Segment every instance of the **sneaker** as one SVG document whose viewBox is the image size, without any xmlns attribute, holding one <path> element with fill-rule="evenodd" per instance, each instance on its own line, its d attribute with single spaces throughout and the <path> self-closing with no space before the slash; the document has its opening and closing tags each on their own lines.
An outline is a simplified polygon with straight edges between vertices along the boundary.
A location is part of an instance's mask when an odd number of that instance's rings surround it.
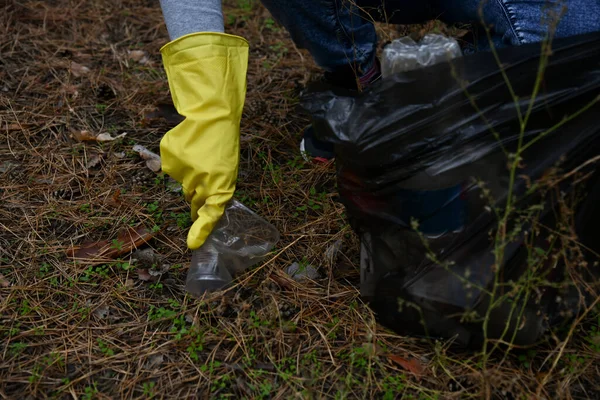
<svg viewBox="0 0 600 400">
<path fill-rule="evenodd" d="M 311 124 L 303 133 L 303 137 L 300 143 L 300 151 L 304 161 L 324 164 L 332 160 L 335 156 L 333 144 L 318 140 L 314 135 L 314 129 Z"/>
<path fill-rule="evenodd" d="M 334 146 L 330 143 L 322 141 L 316 138 L 313 126 L 311 125 L 304 130 L 302 139 L 300 145 L 300 151 L 304 160 L 308 162 L 323 163 L 327 163 L 335 158 Z M 353 72 L 334 74 L 326 74 L 325 79 L 335 85 L 345 87 L 354 90 L 358 90 L 357 85 L 363 88 L 373 83 L 381 78 L 380 63 L 377 58 L 372 68 L 368 71 L 357 81 L 353 77 Z M 341 80 L 340 77 L 348 77 Z"/>
</svg>

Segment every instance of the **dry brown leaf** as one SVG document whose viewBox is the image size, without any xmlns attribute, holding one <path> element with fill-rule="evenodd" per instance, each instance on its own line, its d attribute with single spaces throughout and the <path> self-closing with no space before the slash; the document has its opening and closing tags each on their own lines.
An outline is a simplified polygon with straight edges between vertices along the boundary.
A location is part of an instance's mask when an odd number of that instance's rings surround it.
<svg viewBox="0 0 600 400">
<path fill-rule="evenodd" d="M 93 313 L 95 315 L 99 318 L 101 319 L 105 319 L 109 316 L 110 310 L 108 306 L 104 305 L 97 308 L 96 309 Z"/>
<path fill-rule="evenodd" d="M 89 74 L 90 70 L 89 68 L 85 66 L 75 62 L 71 62 L 70 69 L 72 74 L 76 77 L 80 77 Z"/>
<path fill-rule="evenodd" d="M 148 269 L 137 269 L 138 277 L 139 280 L 144 281 L 155 281 L 159 278 L 156 276 L 154 276 L 149 273 Z"/>
<path fill-rule="evenodd" d="M 128 134 L 125 132 L 114 137 L 107 133 L 103 133 L 96 136 L 96 141 L 100 142 L 113 141 L 126 136 Z"/>
<path fill-rule="evenodd" d="M 69 94 L 75 96 L 73 97 L 77 97 L 79 95 L 78 88 L 80 86 L 76 85 L 63 84 L 61 91 L 61 93 Z"/>
<path fill-rule="evenodd" d="M 149 369 L 156 368 L 154 367 L 159 367 L 164 361 L 164 355 L 160 354 L 157 354 L 150 356 L 145 366 Z"/>
<path fill-rule="evenodd" d="M 160 159 L 149 159 L 151 160 L 147 160 L 145 164 L 151 171 L 155 172 L 159 172 L 161 169 L 162 168 Z"/>
<path fill-rule="evenodd" d="M 102 142 L 113 141 L 117 139 L 121 138 L 127 135 L 125 132 L 121 134 L 114 137 L 107 133 L 96 134 L 89 132 L 91 131 L 84 130 L 80 131 L 75 131 L 72 133 L 72 137 L 79 141 L 91 141 Z"/>
<path fill-rule="evenodd" d="M 72 137 L 79 141 L 94 141 L 96 140 L 96 136 L 90 132 L 86 130 L 81 130 L 83 131 L 75 131 L 72 133 Z"/>
<path fill-rule="evenodd" d="M 398 355 L 388 354 L 387 357 L 392 361 L 399 365 L 403 368 L 415 375 L 415 376 L 420 377 L 423 375 L 424 369 L 421 363 L 416 359 L 412 359 L 408 360 Z"/>
<path fill-rule="evenodd" d="M 10 286 L 11 285 L 9 281 L 1 274 L 0 275 L 0 287 L 6 288 Z"/>
<path fill-rule="evenodd" d="M 24 128 L 22 124 L 15 123 L 11 123 L 6 126 L 6 129 L 9 131 L 20 131 Z"/>
<path fill-rule="evenodd" d="M 120 231 L 116 239 L 112 241 L 105 240 L 96 242 L 85 243 L 80 246 L 75 246 L 67 250 L 67 256 L 77 259 L 112 259 L 129 253 L 146 243 L 154 237 L 155 233 L 148 230 L 142 226 L 135 228 L 130 227 L 124 230 Z"/>
<path fill-rule="evenodd" d="M 136 62 L 141 60 L 145 55 L 145 52 L 141 50 L 130 50 L 132 51 L 128 51 L 129 57 Z"/>
<path fill-rule="evenodd" d="M 111 201 L 113 204 L 117 204 L 117 205 L 121 203 L 120 197 L 121 195 L 121 190 L 119 189 L 117 189 L 113 194 L 111 197 Z"/>
<path fill-rule="evenodd" d="M 151 275 L 156 277 L 160 277 L 161 276 L 170 270 L 170 265 L 168 264 L 162 264 L 160 268 L 152 269 L 154 268 L 149 269 L 148 272 Z"/>
<path fill-rule="evenodd" d="M 139 145 L 134 145 L 132 150 L 138 153 L 142 159 L 146 160 L 146 166 L 154 172 L 159 172 L 161 169 L 161 160 L 159 155 L 149 150 L 143 146 Z"/>
<path fill-rule="evenodd" d="M 101 161 L 101 155 L 97 154 L 94 154 L 90 156 L 86 164 L 86 168 L 89 169 L 96 167 Z"/>
<path fill-rule="evenodd" d="M 128 54 L 129 58 L 136 62 L 143 65 L 148 64 L 150 60 L 149 59 L 144 51 L 140 50 L 131 50 L 133 51 L 128 51 Z"/>
<path fill-rule="evenodd" d="M 162 263 L 161 257 L 157 254 L 155 252 L 151 247 L 141 250 L 137 250 L 131 254 L 131 262 L 136 264 L 138 267 L 152 268 L 152 267 Z"/>
</svg>

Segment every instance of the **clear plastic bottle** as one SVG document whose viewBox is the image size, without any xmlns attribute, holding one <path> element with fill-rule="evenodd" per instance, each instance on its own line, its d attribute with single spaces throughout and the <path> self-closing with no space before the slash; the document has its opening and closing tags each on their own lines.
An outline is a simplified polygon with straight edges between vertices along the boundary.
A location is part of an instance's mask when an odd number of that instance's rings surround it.
<svg viewBox="0 0 600 400">
<path fill-rule="evenodd" d="M 399 72 L 403 72 L 429 66 L 455 58 L 463 56 L 460 46 L 456 40 L 439 34 L 426 34 L 420 42 L 415 42 L 411 37 L 404 37 L 394 40 L 383 49 L 382 66 L 382 77 L 386 77 Z"/>
<path fill-rule="evenodd" d="M 191 265 L 186 279 L 186 290 L 194 296 L 201 297 L 205 292 L 225 289 L 233 280 L 233 276 L 243 271 L 261 261 L 268 255 L 280 238 L 279 233 L 275 227 L 238 201 L 234 200 L 227 205 L 223 216 L 215 227 L 203 246 L 193 252 Z"/>
</svg>

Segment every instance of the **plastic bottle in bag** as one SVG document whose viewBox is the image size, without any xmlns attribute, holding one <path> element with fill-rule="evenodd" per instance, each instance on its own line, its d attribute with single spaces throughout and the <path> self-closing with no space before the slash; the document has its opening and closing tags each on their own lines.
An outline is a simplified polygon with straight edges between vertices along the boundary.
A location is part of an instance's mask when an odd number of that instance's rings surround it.
<svg viewBox="0 0 600 400">
<path fill-rule="evenodd" d="M 263 260 L 273 248 L 280 238 L 279 233 L 274 226 L 236 200 L 232 200 L 226 208 L 224 214 L 207 239 L 203 246 L 193 252 L 191 265 L 186 279 L 186 290 L 191 294 L 198 297 L 207 292 L 223 289 L 233 281 L 233 276 Z"/>
<path fill-rule="evenodd" d="M 395 73 L 408 71 L 429 66 L 455 58 L 462 56 L 462 52 L 458 43 L 455 39 L 437 34 L 426 34 L 420 42 L 415 42 L 411 37 L 404 37 L 394 40 L 383 49 L 382 66 L 382 75 L 384 78 Z"/>
<path fill-rule="evenodd" d="M 434 238 L 444 234 L 460 231 L 464 225 L 465 213 L 465 203 L 462 195 L 464 183 L 454 174 L 447 174 L 431 175 L 424 171 L 405 181 L 398 192 L 396 202 L 402 218 L 408 223 L 413 217 L 420 221 L 420 231 L 428 237 Z M 403 37 L 395 40 L 384 48 L 382 60 L 382 74 L 384 78 L 393 74 L 426 67 L 462 56 L 462 52 L 458 43 L 455 39 L 437 34 L 426 34 L 419 43 L 408 37 Z"/>
<path fill-rule="evenodd" d="M 398 187 L 389 203 L 393 210 L 389 211 L 409 226 L 413 219 L 418 220 L 420 233 L 430 240 L 430 245 L 434 248 L 442 247 L 452 240 L 452 236 L 463 229 L 467 216 L 467 206 L 464 195 L 465 183 L 455 172 L 431 174 L 424 170 L 403 181 Z M 361 238 L 361 295 L 368 300 L 376 294 L 376 286 L 383 276 L 391 271 L 374 269 L 374 265 L 418 265 L 423 257 L 424 250 L 422 242 L 418 235 L 406 229 L 392 234 L 387 233 L 376 239 L 374 244 L 370 233 L 364 233 Z M 394 74 L 427 67 L 462 56 L 462 52 L 458 43 L 455 39 L 436 34 L 427 34 L 419 43 L 408 37 L 403 37 L 395 40 L 383 49 L 382 65 L 382 75 L 384 79 Z M 394 248 L 395 252 L 385 251 Z"/>
</svg>

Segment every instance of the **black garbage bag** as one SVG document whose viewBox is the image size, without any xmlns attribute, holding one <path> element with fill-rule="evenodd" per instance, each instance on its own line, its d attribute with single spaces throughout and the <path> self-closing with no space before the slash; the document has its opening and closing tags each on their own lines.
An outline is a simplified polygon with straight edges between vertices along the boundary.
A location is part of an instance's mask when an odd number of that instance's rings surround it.
<svg viewBox="0 0 600 400">
<path fill-rule="evenodd" d="M 492 53 L 479 53 L 421 69 L 392 75 L 359 94 L 320 84 L 307 90 L 300 103 L 311 115 L 319 139 L 335 144 L 338 189 L 352 226 L 362 239 L 361 294 L 371 305 L 382 323 L 402 333 L 455 339 L 458 344 L 478 347 L 485 338 L 525 345 L 537 342 L 548 328 L 563 323 L 577 314 L 586 301 L 597 295 L 599 279 L 591 263 L 579 270 L 585 281 L 584 290 L 575 283 L 571 264 L 545 256 L 558 246 L 551 233 L 564 217 L 559 211 L 566 198 L 582 198 L 572 217 L 587 256 L 593 259 L 599 254 L 600 236 L 594 234 L 600 225 L 600 180 L 595 172 L 596 163 L 590 162 L 566 179 L 558 180 L 550 190 L 537 189 L 531 184 L 555 170 L 570 171 L 600 153 L 600 33 L 555 40 L 522 136 L 517 105 L 525 115 L 531 101 L 542 49 L 538 43 L 498 51 L 498 56 L 513 89 L 509 89 Z M 493 210 L 505 207 L 510 192 L 515 216 L 507 227 L 513 234 L 500 259 L 495 255 L 498 218 Z M 517 178 L 511 181 L 507 163 L 520 144 L 526 142 Z M 537 286 L 511 292 L 513 285 L 534 274 L 540 278 Z M 535 210 L 536 227 L 531 219 L 518 217 Z M 540 254 L 533 269 L 532 248 Z M 535 237 L 530 233 L 542 226 L 547 229 Z"/>
</svg>

